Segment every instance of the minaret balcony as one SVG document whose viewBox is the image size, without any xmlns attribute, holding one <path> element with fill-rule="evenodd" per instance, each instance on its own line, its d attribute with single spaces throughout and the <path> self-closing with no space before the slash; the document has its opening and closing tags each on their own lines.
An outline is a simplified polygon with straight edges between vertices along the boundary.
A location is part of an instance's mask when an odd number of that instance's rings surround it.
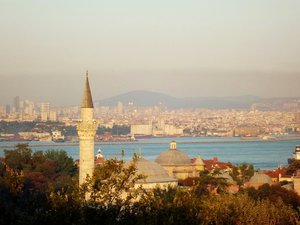
<svg viewBox="0 0 300 225">
<path fill-rule="evenodd" d="M 96 133 L 98 126 L 97 122 L 96 121 L 93 121 L 89 122 L 80 122 L 77 126 L 78 136 L 81 137 L 94 137 Z"/>
</svg>

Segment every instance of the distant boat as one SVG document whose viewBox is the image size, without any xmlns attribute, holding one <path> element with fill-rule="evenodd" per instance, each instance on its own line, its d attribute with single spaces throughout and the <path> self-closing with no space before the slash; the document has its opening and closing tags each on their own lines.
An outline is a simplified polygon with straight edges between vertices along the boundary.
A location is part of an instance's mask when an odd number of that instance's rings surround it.
<svg viewBox="0 0 300 225">
<path fill-rule="evenodd" d="M 265 136 L 261 139 L 266 140 L 275 140 L 273 141 L 277 140 L 277 138 L 273 136 Z"/>
<path fill-rule="evenodd" d="M 136 141 L 136 139 L 134 135 L 133 134 L 130 138 L 131 141 Z"/>
<path fill-rule="evenodd" d="M 65 139 L 64 135 L 62 135 L 61 131 L 55 130 L 56 131 L 52 131 L 52 141 L 59 143 L 61 143 L 65 141 Z"/>
<path fill-rule="evenodd" d="M 52 140 L 57 143 L 61 143 L 65 141 L 63 138 L 59 138 Z"/>
<path fill-rule="evenodd" d="M 135 139 L 149 139 L 153 137 L 152 135 L 135 135 Z"/>
</svg>

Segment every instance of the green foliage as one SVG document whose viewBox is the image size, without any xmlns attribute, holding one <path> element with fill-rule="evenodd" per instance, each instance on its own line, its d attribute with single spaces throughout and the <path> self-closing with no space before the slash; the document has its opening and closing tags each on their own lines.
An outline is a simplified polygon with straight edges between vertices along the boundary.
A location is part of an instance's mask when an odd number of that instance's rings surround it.
<svg viewBox="0 0 300 225">
<path fill-rule="evenodd" d="M 239 186 L 243 185 L 244 183 L 249 181 L 250 179 L 254 174 L 254 169 L 253 165 L 245 163 L 243 163 L 237 166 L 233 166 L 232 171 L 230 174 L 234 181 L 236 181 Z"/>
<path fill-rule="evenodd" d="M 286 174 L 290 175 L 294 175 L 292 174 L 296 173 L 296 171 L 300 169 L 300 161 L 298 160 L 293 160 L 291 164 L 288 165 L 290 166 L 288 166 Z"/>
<path fill-rule="evenodd" d="M 236 195 L 216 195 L 209 197 L 204 198 L 202 201 L 201 208 L 202 218 L 204 219 L 203 224 L 245 224 L 249 225 L 266 224 L 280 224 L 284 225 L 293 224 L 298 224 L 299 220 L 299 215 L 288 206 L 281 201 L 277 201 L 275 204 L 268 200 L 254 200 L 246 195 L 242 194 Z"/>
<path fill-rule="evenodd" d="M 264 184 L 257 189 L 253 188 L 247 188 L 242 192 L 246 192 L 249 196 L 255 200 L 263 199 L 267 199 L 275 203 L 279 201 L 283 201 L 286 205 L 288 205 L 292 206 L 296 211 L 299 206 L 300 208 L 300 196 L 296 193 L 293 191 L 288 190 L 279 186 L 280 185 L 274 185 Z"/>
<path fill-rule="evenodd" d="M 65 175 L 70 174 L 68 175 L 74 176 L 76 173 L 77 172 L 76 167 L 72 158 L 67 156 L 67 153 L 64 151 L 49 150 L 44 154 L 45 156 L 45 158 L 54 162 L 56 170 L 55 171 L 56 174 L 59 175 Z"/>
<path fill-rule="evenodd" d="M 62 129 L 62 134 L 66 136 L 76 136 L 77 134 L 77 130 L 76 126 L 64 126 Z"/>
<path fill-rule="evenodd" d="M 264 185 L 257 189 L 250 188 L 234 195 L 227 194 L 224 190 L 226 189 L 226 180 L 218 176 L 218 170 L 211 174 L 203 171 L 191 187 L 182 187 L 150 190 L 146 191 L 141 187 L 137 188 L 138 181 L 145 178 L 137 173 L 135 162 L 129 164 L 113 159 L 106 161 L 103 166 L 97 167 L 94 174 L 80 190 L 77 181 L 77 174 L 73 170 L 73 162 L 64 152 L 58 151 L 39 152 L 32 153 L 28 145 L 17 145 L 13 152 L 6 152 L 6 158 L 0 164 L 0 224 L 62 224 L 66 225 L 115 224 L 186 224 L 192 225 L 201 224 L 205 225 L 214 224 L 282 224 L 286 225 L 293 224 L 299 224 L 299 213 L 297 209 L 300 205 L 299 195 L 278 186 Z M 90 200 L 86 201 L 84 196 L 89 196 Z"/>
<path fill-rule="evenodd" d="M 28 171 L 30 170 L 31 157 L 32 151 L 29 147 L 28 144 L 18 144 L 15 146 L 15 150 L 4 150 L 5 157 L 5 161 L 9 167 L 17 169 L 21 170 Z"/>
<path fill-rule="evenodd" d="M 118 125 L 114 124 L 112 128 L 110 128 L 99 126 L 97 131 L 97 135 L 102 135 L 106 132 L 111 132 L 113 136 L 114 135 L 126 135 L 130 133 L 130 126 L 124 125 Z"/>
<path fill-rule="evenodd" d="M 125 165 L 124 161 L 122 161 L 115 159 L 109 159 L 101 166 L 95 168 L 94 174 L 92 178 L 87 182 L 86 187 L 88 193 L 90 193 L 91 198 L 91 202 L 96 205 L 105 206 L 111 205 L 112 206 L 117 206 L 121 208 L 132 203 L 140 195 L 142 195 L 142 188 L 135 188 L 136 183 L 137 181 L 145 178 L 143 175 L 137 174 L 136 166 L 134 160 L 133 163 Z"/>
<path fill-rule="evenodd" d="M 19 122 L 15 121 L 11 122 L 0 121 L 0 132 L 7 133 L 17 134 L 19 132 L 28 132 L 32 130 L 35 127 L 36 123 L 37 122 Z"/>
<path fill-rule="evenodd" d="M 56 151 L 50 150 L 45 153 L 41 151 L 38 151 L 32 154 L 32 150 L 29 148 L 28 144 L 17 144 L 14 150 L 4 150 L 5 154 L 5 158 L 4 163 L 10 168 L 16 171 L 22 172 L 24 175 L 24 188 L 28 189 L 32 189 L 42 191 L 61 190 L 68 191 L 77 180 L 73 180 L 72 178 L 77 176 L 77 168 L 74 164 L 73 159 L 67 156 L 66 152 L 62 151 Z"/>
<path fill-rule="evenodd" d="M 196 184 L 193 188 L 193 190 L 196 196 L 208 195 L 211 193 L 223 193 L 226 191 L 226 187 L 228 186 L 226 179 L 217 176 L 221 173 L 217 170 L 216 170 L 211 173 L 209 171 L 205 170 L 200 172 L 199 178 Z"/>
<path fill-rule="evenodd" d="M 8 133 L 17 134 L 20 132 L 29 132 L 33 131 L 46 132 L 50 132 L 53 130 L 62 130 L 64 126 L 64 124 L 60 122 L 48 122 L 44 123 L 40 122 L 23 122 L 14 121 L 10 122 L 0 121 L 0 133 Z"/>
</svg>

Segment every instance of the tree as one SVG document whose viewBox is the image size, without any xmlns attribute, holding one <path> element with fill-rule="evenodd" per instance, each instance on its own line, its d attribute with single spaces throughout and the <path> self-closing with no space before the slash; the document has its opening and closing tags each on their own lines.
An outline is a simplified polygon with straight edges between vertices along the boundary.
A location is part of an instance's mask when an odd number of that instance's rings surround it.
<svg viewBox="0 0 300 225">
<path fill-rule="evenodd" d="M 70 157 L 68 157 L 66 152 L 65 151 L 47 150 L 44 155 L 47 160 L 51 160 L 54 162 L 55 166 L 55 172 L 57 175 L 67 175 L 74 176 L 77 172 L 77 168 L 74 164 L 74 160 Z"/>
<path fill-rule="evenodd" d="M 300 197 L 296 192 L 289 190 L 285 189 L 278 185 L 274 185 L 264 184 L 257 189 L 257 190 L 253 188 L 248 188 L 242 191 L 248 194 L 249 196 L 255 200 L 263 199 L 267 199 L 275 203 L 278 201 L 283 201 L 286 205 L 290 205 L 291 206 L 296 210 L 300 207 Z"/>
<path fill-rule="evenodd" d="M 243 163 L 241 164 L 232 168 L 232 172 L 230 174 L 234 181 L 236 181 L 239 186 L 243 185 L 246 182 L 250 180 L 250 179 L 254 174 L 254 169 L 253 165 L 247 163 Z"/>
<path fill-rule="evenodd" d="M 293 175 L 296 171 L 300 169 L 300 161 L 298 160 L 293 160 L 291 164 L 288 165 L 290 166 L 288 166 L 286 174 L 289 175 Z"/>
<path fill-rule="evenodd" d="M 122 161 L 115 159 L 110 159 L 105 161 L 103 165 L 96 167 L 92 178 L 87 179 L 87 183 L 83 186 L 83 190 L 90 193 L 92 203 L 98 205 L 106 206 L 113 205 L 117 206 L 121 208 L 126 205 L 130 204 L 137 199 L 138 195 L 143 193 L 143 189 L 141 187 L 136 189 L 135 185 L 137 181 L 146 178 L 143 175 L 137 174 L 137 170 L 135 165 L 135 161 L 133 159 L 133 163 L 125 165 L 124 161 Z"/>
<path fill-rule="evenodd" d="M 14 168 L 20 170 L 29 171 L 30 169 L 31 158 L 32 150 L 30 149 L 28 144 L 17 144 L 14 150 L 4 150 L 5 160 L 6 163 L 9 167 Z"/>
<path fill-rule="evenodd" d="M 292 210 L 290 206 L 285 205 L 282 201 L 278 201 L 274 203 L 267 199 L 263 200 L 254 200 L 245 194 L 229 195 L 223 194 L 225 195 L 215 195 L 203 198 L 200 211 L 202 215 L 202 219 L 204 220 L 202 224 L 245 224 L 249 225 L 264 224 L 280 224 L 284 225 L 293 224 L 299 224 L 299 216 L 296 211 Z"/>
<path fill-rule="evenodd" d="M 196 181 L 196 185 L 193 187 L 193 191 L 194 191 L 196 196 L 208 195 L 211 193 L 222 193 L 226 191 L 226 187 L 228 186 L 226 179 L 218 176 L 220 173 L 220 171 L 216 170 L 211 173 L 209 171 L 205 170 L 206 171 L 201 171 L 199 177 L 198 181 Z"/>
</svg>

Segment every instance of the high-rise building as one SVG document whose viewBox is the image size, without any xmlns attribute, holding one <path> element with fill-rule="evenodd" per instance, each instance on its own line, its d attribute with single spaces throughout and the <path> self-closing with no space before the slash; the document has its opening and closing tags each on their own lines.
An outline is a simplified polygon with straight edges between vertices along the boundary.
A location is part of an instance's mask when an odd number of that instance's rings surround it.
<svg viewBox="0 0 300 225">
<path fill-rule="evenodd" d="M 42 103 L 40 103 L 40 111 L 41 119 L 39 119 L 43 122 L 44 122 L 48 121 L 50 112 L 50 103 L 46 102 Z"/>
<path fill-rule="evenodd" d="M 15 112 L 18 113 L 20 112 L 20 97 L 18 96 L 17 95 L 14 99 L 13 104 L 14 109 L 15 107 Z"/>
<path fill-rule="evenodd" d="M 5 106 L 1 105 L 0 106 L 0 114 L 5 114 L 6 113 L 6 109 Z"/>
<path fill-rule="evenodd" d="M 297 124 L 300 124 L 300 112 L 296 112 L 294 115 L 295 121 Z"/>
<path fill-rule="evenodd" d="M 49 114 L 49 121 L 53 121 L 53 122 L 57 121 L 57 115 L 56 111 L 51 110 Z"/>
<path fill-rule="evenodd" d="M 119 101 L 118 100 L 117 107 L 117 113 L 119 114 L 123 114 L 123 103 Z"/>
<path fill-rule="evenodd" d="M 81 121 L 78 123 L 77 128 L 79 139 L 79 185 L 82 185 L 86 180 L 87 176 L 91 177 L 93 175 L 94 167 L 94 140 L 97 128 L 97 123 L 94 119 L 93 110 L 93 104 L 91 92 L 89 84 L 88 75 L 88 70 L 86 76 L 85 88 L 81 106 Z"/>
<path fill-rule="evenodd" d="M 6 114 L 10 114 L 11 112 L 11 107 L 8 103 L 6 106 Z"/>
</svg>

